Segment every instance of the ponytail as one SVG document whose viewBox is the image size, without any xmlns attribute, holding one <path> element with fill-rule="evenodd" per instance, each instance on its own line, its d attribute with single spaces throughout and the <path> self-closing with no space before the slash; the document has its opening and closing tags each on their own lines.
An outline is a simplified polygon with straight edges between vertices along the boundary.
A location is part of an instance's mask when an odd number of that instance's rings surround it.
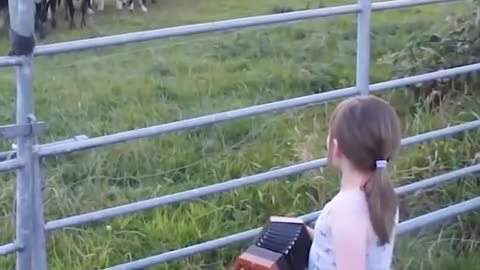
<svg viewBox="0 0 480 270">
<path fill-rule="evenodd" d="M 390 181 L 388 173 L 386 169 L 386 160 L 380 160 L 376 162 L 375 171 L 374 171 L 364 187 L 369 213 L 370 219 L 373 229 L 379 240 L 379 245 L 383 246 L 385 244 L 390 242 L 393 232 L 398 204 L 397 198 L 393 187 Z"/>
</svg>

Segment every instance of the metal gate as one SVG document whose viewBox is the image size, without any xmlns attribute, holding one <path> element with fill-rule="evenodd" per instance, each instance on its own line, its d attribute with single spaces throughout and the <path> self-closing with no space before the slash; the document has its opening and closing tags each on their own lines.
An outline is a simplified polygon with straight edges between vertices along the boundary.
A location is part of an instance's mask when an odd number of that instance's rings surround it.
<svg viewBox="0 0 480 270">
<path fill-rule="evenodd" d="M 361 94 L 373 94 L 399 87 L 480 70 L 480 63 L 473 64 L 369 85 L 371 12 L 453 1 L 449 0 L 400 0 L 372 3 L 368 0 L 359 0 L 356 4 L 213 22 L 175 27 L 59 43 L 34 47 L 34 0 L 10 0 L 11 40 L 12 49 L 11 56 L 0 57 L 0 67 L 13 66 L 16 71 L 17 94 L 16 103 L 16 125 L 0 126 L 0 137 L 17 139 L 17 150 L 8 154 L 16 157 L 0 162 L 0 171 L 16 170 L 17 177 L 16 200 L 16 236 L 13 242 L 0 247 L 0 256 L 16 252 L 16 270 L 47 270 L 46 240 L 45 233 L 74 226 L 210 195 L 272 180 L 325 166 L 326 158 L 306 162 L 258 174 L 168 195 L 51 221 L 45 224 L 43 211 L 42 182 L 40 158 L 73 152 L 196 128 L 246 117 L 308 105 L 317 104 Z M 32 67 L 35 57 L 113 46 L 136 42 L 203 33 L 335 16 L 345 14 L 357 14 L 357 57 L 356 85 L 352 87 L 213 114 L 94 138 L 82 137 L 46 144 L 37 144 L 37 138 L 44 130 L 44 124 L 35 120 L 32 87 Z M 140 269 L 172 260 L 215 249 L 252 238 L 258 233 L 260 229 L 253 229 L 210 241 L 108 268 L 109 270 Z M 400 224 L 398 235 L 480 208 L 480 196 L 473 199 L 405 221 Z M 404 194 L 446 183 L 461 177 L 480 172 L 480 163 L 397 188 L 397 194 Z M 408 146 L 480 127 L 480 119 L 402 139 L 402 146 Z M 314 221 L 319 211 L 302 216 L 305 221 Z"/>
</svg>

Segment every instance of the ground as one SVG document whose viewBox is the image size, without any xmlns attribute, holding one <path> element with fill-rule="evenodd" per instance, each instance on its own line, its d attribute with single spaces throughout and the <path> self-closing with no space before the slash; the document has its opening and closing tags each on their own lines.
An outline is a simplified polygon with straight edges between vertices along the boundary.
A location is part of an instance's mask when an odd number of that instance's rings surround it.
<svg viewBox="0 0 480 270">
<path fill-rule="evenodd" d="M 237 108 L 350 86 L 355 82 L 355 16 L 345 16 L 340 18 L 323 19 L 280 26 L 179 38 L 52 57 L 38 58 L 35 64 L 35 101 L 37 118 L 48 123 L 48 133 L 40 139 L 44 142 L 85 134 L 92 137 Z M 235 121 L 211 127 L 45 160 L 48 185 L 45 193 L 46 217 L 50 220 L 220 182 L 323 156 L 328 116 L 335 103 L 331 103 Z M 201 242 L 262 225 L 269 215 L 299 215 L 319 208 L 337 191 L 336 173 L 320 170 L 198 200 L 113 219 L 92 225 L 55 232 L 48 236 L 48 259 L 52 270 L 69 269 L 97 269 Z M 159 0 L 146 14 L 115 11 L 113 1 L 106 1 L 106 12 L 88 17 L 88 28 L 69 30 L 62 14 L 58 15 L 59 29 L 49 32 L 45 43 L 216 20 L 266 14 L 285 9 L 311 8 L 347 3 L 338 0 L 318 1 L 294 0 L 223 0 Z M 479 264 L 479 228 L 474 225 L 480 218 L 478 212 L 398 241 L 395 269 L 474 269 Z M 385 81 L 392 77 L 392 66 L 382 61 L 383 57 L 404 47 L 412 33 L 437 32 L 446 22 L 446 18 L 467 10 L 465 2 L 374 13 L 374 21 L 371 82 Z M 395 185 L 412 182 L 476 162 L 480 148 L 478 141 L 479 130 L 405 149 L 394 165 Z M 392 102 L 401 116 L 405 137 L 475 119 L 478 113 L 479 97 L 466 93 L 459 93 L 446 100 L 434 111 L 427 111 L 421 106 L 414 106 L 405 90 L 398 89 L 381 96 Z M 473 176 L 437 189 L 402 199 L 402 220 L 480 195 L 478 178 Z M 158 266 L 153 269 L 226 269 L 243 246 L 237 246 Z M 2 211 L 0 240 L 4 243 L 12 239 L 11 213 L 14 190 L 12 175 L 3 176 L 0 205 Z M 14 80 L 12 70 L 1 70 L 0 75 L 0 121 L 5 124 L 13 122 Z M 12 269 L 12 257 L 0 259 L 0 269 Z M 3 35 L 0 40 L 0 51 L 8 53 L 8 42 Z"/>
</svg>

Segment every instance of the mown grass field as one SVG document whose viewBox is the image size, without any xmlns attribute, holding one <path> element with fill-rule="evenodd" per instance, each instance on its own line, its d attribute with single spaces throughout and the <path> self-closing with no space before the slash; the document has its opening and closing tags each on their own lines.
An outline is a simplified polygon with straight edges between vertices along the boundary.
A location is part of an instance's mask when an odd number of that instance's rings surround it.
<svg viewBox="0 0 480 270">
<path fill-rule="evenodd" d="M 38 59 L 35 64 L 35 101 L 37 118 L 48 123 L 49 131 L 40 141 L 47 142 L 83 134 L 92 137 L 247 106 L 351 86 L 355 78 L 355 15 L 272 27 L 179 38 Z M 211 127 L 49 159 L 45 162 L 48 185 L 45 193 L 46 217 L 50 220 L 220 182 L 324 156 L 328 116 L 336 102 L 239 120 Z M 49 235 L 49 263 L 52 270 L 97 269 L 201 242 L 262 225 L 269 215 L 299 215 L 322 207 L 337 191 L 337 175 L 327 170 L 320 170 L 198 200 L 113 219 L 93 225 L 67 229 Z M 113 1 L 107 1 L 106 11 L 89 18 L 87 28 L 69 31 L 61 13 L 58 17 L 59 29 L 48 34 L 47 43 L 125 32 L 270 13 L 279 8 L 299 8 L 336 5 L 347 1 L 267 0 L 259 1 L 159 0 L 147 14 L 115 11 Z M 399 240 L 395 269 L 477 269 L 480 262 L 480 216 L 477 212 Z M 472 6 L 462 2 L 381 12 L 374 15 L 371 82 L 390 80 L 393 66 L 380 61 L 383 57 L 404 47 L 412 33 L 444 31 L 446 18 L 467 11 Z M 408 183 L 478 162 L 480 155 L 479 130 L 405 149 L 393 166 L 396 185 Z M 473 89 L 464 89 L 448 98 L 434 111 L 425 111 L 421 105 L 413 105 L 406 90 L 398 89 L 381 96 L 391 101 L 401 115 L 405 137 L 476 119 L 479 113 L 480 99 Z M 402 200 L 402 220 L 480 195 L 479 177 L 472 176 L 434 190 L 409 196 Z M 154 269 L 226 269 L 243 246 L 237 246 L 158 266 Z M 0 198 L 2 243 L 12 240 L 12 205 L 14 190 L 14 175 L 2 176 Z M 0 120 L 3 125 L 14 121 L 14 80 L 12 70 L 0 70 Z M 12 269 L 12 257 L 0 259 L 0 269 Z M 0 41 L 0 52 L 8 52 L 8 42 L 3 35 Z"/>
</svg>

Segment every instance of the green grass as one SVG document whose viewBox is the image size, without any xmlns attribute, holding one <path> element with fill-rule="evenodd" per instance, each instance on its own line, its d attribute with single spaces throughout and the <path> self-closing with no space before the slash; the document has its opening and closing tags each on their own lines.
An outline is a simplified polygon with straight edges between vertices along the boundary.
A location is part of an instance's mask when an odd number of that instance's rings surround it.
<svg viewBox="0 0 480 270">
<path fill-rule="evenodd" d="M 48 123 L 49 131 L 40 141 L 48 142 L 84 133 L 92 137 L 247 106 L 320 92 L 353 85 L 355 76 L 355 16 L 345 16 L 340 18 L 318 20 L 281 26 L 178 38 L 39 59 L 35 63 L 35 109 L 37 118 Z M 220 182 L 323 156 L 328 116 L 336 103 L 332 103 L 234 121 L 229 123 L 45 160 L 48 185 L 45 193 L 46 217 L 50 220 Z M 197 200 L 53 233 L 48 238 L 50 269 L 96 269 L 190 245 L 262 225 L 269 215 L 299 215 L 321 207 L 337 190 L 336 175 L 328 170 L 320 170 Z M 113 2 L 107 2 L 105 14 L 90 16 L 87 29 L 70 31 L 59 14 L 59 30 L 49 33 L 46 43 L 215 20 L 265 14 L 280 8 L 299 8 L 335 5 L 346 1 L 266 0 L 261 1 L 162 0 L 146 14 L 114 11 Z M 479 213 L 474 213 L 417 234 L 399 239 L 395 269 L 476 269 L 479 262 Z M 456 4 L 430 6 L 383 12 L 374 14 L 374 37 L 372 55 L 372 83 L 391 79 L 392 67 L 379 61 L 384 55 L 403 49 L 411 33 L 437 31 L 445 23 L 444 18 L 469 9 L 463 2 Z M 405 149 L 395 165 L 396 186 L 478 162 L 480 150 L 478 130 Z M 475 119 L 480 103 L 479 95 L 458 93 L 446 100 L 434 111 L 428 112 L 410 102 L 408 93 L 401 89 L 381 95 L 393 103 L 402 118 L 405 137 Z M 402 200 L 402 220 L 480 195 L 478 176 L 473 176 L 434 190 L 409 196 Z M 230 264 L 247 243 L 159 266 L 153 269 L 222 269 Z M 12 240 L 13 175 L 3 176 L 0 196 L 2 243 Z M 1 70 L 0 75 L 0 123 L 14 122 L 14 83 L 12 70 Z M 12 269 L 13 259 L 0 258 L 0 269 Z M 8 41 L 2 36 L 0 50 L 7 53 Z"/>
</svg>

